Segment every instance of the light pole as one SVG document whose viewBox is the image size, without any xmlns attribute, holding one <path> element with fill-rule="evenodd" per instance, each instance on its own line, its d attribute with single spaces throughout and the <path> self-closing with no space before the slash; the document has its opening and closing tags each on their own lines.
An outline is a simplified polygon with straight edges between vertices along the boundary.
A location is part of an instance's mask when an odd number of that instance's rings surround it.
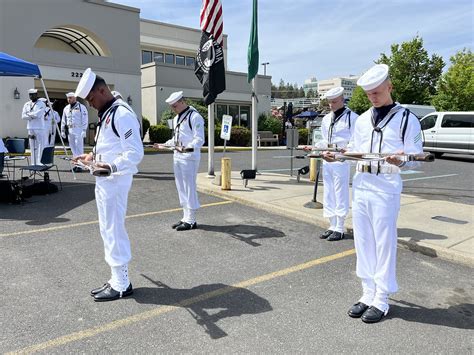
<svg viewBox="0 0 474 355">
<path fill-rule="evenodd" d="M 263 62 L 265 63 L 260 64 L 264 66 L 264 76 L 266 76 L 266 66 L 270 64 L 269 62 Z"/>
</svg>

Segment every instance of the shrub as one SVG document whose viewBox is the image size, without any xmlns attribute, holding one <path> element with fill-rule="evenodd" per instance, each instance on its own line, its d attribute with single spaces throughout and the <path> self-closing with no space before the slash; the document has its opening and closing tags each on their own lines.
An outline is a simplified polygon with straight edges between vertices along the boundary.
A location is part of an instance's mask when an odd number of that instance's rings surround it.
<svg viewBox="0 0 474 355">
<path fill-rule="evenodd" d="M 170 109 L 166 109 L 168 110 L 163 111 L 161 115 L 161 119 L 160 120 L 159 125 L 168 125 L 167 121 L 170 119 L 172 119 L 175 117 L 175 113 Z"/>
<path fill-rule="evenodd" d="M 282 121 L 279 119 L 275 117 L 267 115 L 263 113 L 259 116 L 258 121 L 258 130 L 261 131 L 270 131 L 275 134 L 281 134 L 282 130 Z"/>
<path fill-rule="evenodd" d="M 144 116 L 142 116 L 142 139 L 146 134 L 148 130 L 150 127 L 150 121 Z"/>
<path fill-rule="evenodd" d="M 306 128 L 300 128 L 298 129 L 299 137 L 299 142 L 297 143 L 301 144 L 306 145 L 308 141 L 308 129 Z"/>
<path fill-rule="evenodd" d="M 248 146 L 250 145 L 251 137 L 251 132 L 248 128 L 240 126 L 233 126 L 232 129 L 231 134 L 231 138 L 229 142 L 229 145 L 238 146 Z M 220 129 L 219 131 L 219 136 L 220 134 Z"/>
<path fill-rule="evenodd" d="M 149 133 L 150 141 L 153 143 L 164 143 L 172 137 L 172 132 L 170 128 L 166 125 L 154 125 L 149 128 Z"/>
</svg>

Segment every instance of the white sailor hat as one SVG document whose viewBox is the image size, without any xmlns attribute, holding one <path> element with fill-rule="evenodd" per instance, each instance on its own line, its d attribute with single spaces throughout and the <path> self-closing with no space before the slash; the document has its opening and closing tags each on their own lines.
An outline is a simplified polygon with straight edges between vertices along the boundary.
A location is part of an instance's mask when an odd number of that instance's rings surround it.
<svg viewBox="0 0 474 355">
<path fill-rule="evenodd" d="M 171 94 L 165 101 L 167 104 L 172 105 L 181 99 L 182 99 L 183 95 L 183 91 L 179 91 Z"/>
<path fill-rule="evenodd" d="M 113 90 L 115 91 L 111 91 L 111 93 L 116 99 L 121 98 L 119 99 L 123 99 L 123 97 L 120 92 Z"/>
<path fill-rule="evenodd" d="M 79 82 L 75 92 L 74 96 L 84 99 L 86 98 L 91 90 L 96 79 L 96 74 L 89 68 L 87 68 L 83 74 L 83 75 Z"/>
<path fill-rule="evenodd" d="M 34 88 L 28 90 L 28 94 L 33 94 L 37 93 L 38 90 L 36 89 L 32 89 Z"/>
<path fill-rule="evenodd" d="M 371 68 L 357 80 L 357 85 L 361 86 L 364 91 L 369 91 L 377 87 L 384 82 L 387 78 L 389 73 L 389 69 L 388 65 L 384 64 L 377 64 Z"/>
<path fill-rule="evenodd" d="M 67 98 L 71 97 L 75 97 L 75 93 L 73 92 L 68 92 L 66 95 Z"/>
<path fill-rule="evenodd" d="M 342 87 L 336 87 L 331 89 L 325 94 L 325 98 L 329 100 L 335 99 L 336 98 L 342 95 L 344 91 L 344 88 Z"/>
<path fill-rule="evenodd" d="M 47 102 L 47 99 L 45 98 L 41 98 L 37 99 L 43 102 Z"/>
</svg>

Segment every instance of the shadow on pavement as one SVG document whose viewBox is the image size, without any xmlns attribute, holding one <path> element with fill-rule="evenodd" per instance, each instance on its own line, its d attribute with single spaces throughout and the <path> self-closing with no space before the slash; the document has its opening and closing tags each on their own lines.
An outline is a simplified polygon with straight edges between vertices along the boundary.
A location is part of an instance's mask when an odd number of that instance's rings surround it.
<svg viewBox="0 0 474 355">
<path fill-rule="evenodd" d="M 257 314 L 265 312 L 272 311 L 272 307 L 267 300 L 244 288 L 240 288 L 227 285 L 221 283 L 200 285 L 189 289 L 175 289 L 168 286 L 159 281 L 155 281 L 149 277 L 142 274 L 143 277 L 155 285 L 157 287 L 143 287 L 135 289 L 132 297 L 140 304 L 169 305 L 186 309 L 196 321 L 212 339 L 218 339 L 229 335 L 216 324 L 219 320 L 230 317 L 239 317 L 246 314 Z M 217 312 L 211 313 L 213 309 Z"/>
<path fill-rule="evenodd" d="M 431 240 L 444 240 L 448 238 L 444 235 L 429 233 L 423 231 L 407 228 L 399 228 L 398 231 L 398 235 L 401 237 L 409 237 L 411 242 L 412 241 Z"/>
<path fill-rule="evenodd" d="M 63 183 L 64 188 L 56 193 L 45 195 L 34 195 L 28 198 L 22 204 L 0 204 L 0 220 L 25 220 L 27 225 L 46 225 L 52 223 L 61 223 L 71 221 L 67 218 L 61 218 L 60 216 L 74 209 L 95 199 L 94 192 L 95 185 L 88 183 Z"/>
<path fill-rule="evenodd" d="M 390 311 L 387 316 L 387 319 L 399 318 L 406 321 L 436 325 L 445 326 L 453 328 L 466 329 L 474 329 L 474 304 L 466 303 L 451 305 L 446 308 L 428 308 L 401 300 L 393 300 L 401 305 L 390 305 Z"/>
<path fill-rule="evenodd" d="M 134 179 L 147 179 L 161 181 L 169 180 L 167 181 L 175 180 L 174 176 L 171 172 L 170 174 L 172 175 L 168 176 L 157 176 L 158 174 L 162 175 L 165 173 L 139 173 L 134 175 Z"/>
<path fill-rule="evenodd" d="M 254 241 L 255 239 L 276 238 L 280 238 L 285 237 L 285 234 L 281 231 L 271 228 L 262 226 L 250 225 L 245 225 L 241 224 L 237 225 L 226 225 L 222 226 L 199 224 L 198 228 L 205 231 L 222 233 L 227 234 L 231 237 L 238 240 L 255 247 L 261 246 L 261 244 Z"/>
</svg>

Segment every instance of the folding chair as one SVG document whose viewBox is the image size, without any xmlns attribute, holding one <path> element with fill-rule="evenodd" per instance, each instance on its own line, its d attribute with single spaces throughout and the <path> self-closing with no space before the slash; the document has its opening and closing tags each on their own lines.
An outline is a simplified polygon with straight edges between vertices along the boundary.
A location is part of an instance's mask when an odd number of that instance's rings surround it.
<svg viewBox="0 0 474 355">
<path fill-rule="evenodd" d="M 8 151 L 9 155 L 7 156 L 5 158 L 5 164 L 10 171 L 10 162 L 13 162 L 13 168 L 12 166 L 13 174 L 13 180 L 15 180 L 16 162 L 17 161 L 27 160 L 27 165 L 29 165 L 29 160 L 28 156 L 18 155 L 19 154 L 25 154 L 25 143 L 24 139 L 7 139 L 5 145 Z M 15 154 L 11 156 L 10 154 Z"/>
<path fill-rule="evenodd" d="M 31 165 L 19 168 L 22 172 L 22 182 L 23 180 L 23 173 L 25 170 L 29 170 L 30 178 L 33 174 L 33 185 L 35 182 L 36 173 L 37 174 L 44 177 L 45 181 L 49 179 L 49 175 L 48 175 L 47 171 L 54 167 L 56 168 L 61 190 L 62 190 L 62 184 L 58 168 L 56 164 L 54 164 L 54 147 L 45 147 L 42 153 L 41 160 L 42 165 Z"/>
</svg>

